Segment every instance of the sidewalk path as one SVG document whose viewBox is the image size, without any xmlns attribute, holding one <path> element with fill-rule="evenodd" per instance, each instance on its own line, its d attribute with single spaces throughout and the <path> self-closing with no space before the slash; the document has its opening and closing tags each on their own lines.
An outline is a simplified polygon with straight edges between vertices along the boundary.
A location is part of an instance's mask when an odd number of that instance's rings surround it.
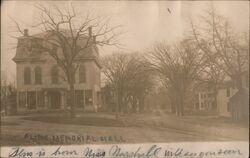
<svg viewBox="0 0 250 158">
<path fill-rule="evenodd" d="M 196 134 L 205 135 L 212 137 L 220 137 L 221 139 L 236 140 L 243 140 L 241 141 L 248 140 L 248 138 L 249 130 L 246 124 L 232 123 L 229 119 L 225 118 L 214 117 L 202 116 L 189 116 L 177 117 L 173 115 L 159 115 L 157 116 L 141 114 L 142 115 L 132 116 L 124 119 L 134 123 L 134 124 L 138 124 L 142 125 L 146 127 L 150 127 L 172 129 L 184 132 Z"/>
</svg>

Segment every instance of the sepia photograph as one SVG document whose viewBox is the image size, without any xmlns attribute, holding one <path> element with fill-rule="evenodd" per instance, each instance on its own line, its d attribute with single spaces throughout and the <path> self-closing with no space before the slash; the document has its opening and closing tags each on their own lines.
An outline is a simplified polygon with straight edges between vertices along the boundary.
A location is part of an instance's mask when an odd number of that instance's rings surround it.
<svg viewBox="0 0 250 158">
<path fill-rule="evenodd" d="M 249 1 L 37 1 L 6 1 L 1 1 L 1 143 L 1 147 L 26 146 L 69 145 L 82 145 L 91 144 L 96 145 L 125 144 L 203 142 L 249 142 Z M 17 151 L 8 155 L 11 157 L 26 156 L 21 152 Z M 116 155 L 112 157 L 121 157 L 116 149 Z M 236 152 L 232 150 L 226 154 Z"/>
</svg>

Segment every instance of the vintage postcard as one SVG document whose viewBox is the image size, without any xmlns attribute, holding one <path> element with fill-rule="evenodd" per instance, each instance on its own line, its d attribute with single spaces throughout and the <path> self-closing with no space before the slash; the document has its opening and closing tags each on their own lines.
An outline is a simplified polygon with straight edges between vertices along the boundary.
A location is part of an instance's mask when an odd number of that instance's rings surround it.
<svg viewBox="0 0 250 158">
<path fill-rule="evenodd" d="M 145 158 L 244 158 L 249 156 L 249 8 L 249 1 L 77 1 L 60 1 L 29 0 L 25 1 L 5 0 L 1 2 L 1 138 L 1 150 L 0 157 L 28 157 L 34 158 L 60 157 Z"/>
</svg>

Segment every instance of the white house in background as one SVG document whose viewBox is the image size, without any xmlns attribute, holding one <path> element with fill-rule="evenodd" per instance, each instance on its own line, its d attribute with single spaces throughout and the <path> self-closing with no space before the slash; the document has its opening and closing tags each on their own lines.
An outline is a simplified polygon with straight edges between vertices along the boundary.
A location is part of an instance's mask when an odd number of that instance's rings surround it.
<svg viewBox="0 0 250 158">
<path fill-rule="evenodd" d="M 216 102 L 214 90 L 206 84 L 201 84 L 197 89 L 194 100 L 194 107 L 193 105 L 194 110 L 199 111 L 203 111 L 216 112 L 217 107 L 216 106 Z"/>
<path fill-rule="evenodd" d="M 67 83 L 63 79 L 63 70 L 58 66 L 56 62 L 47 52 L 43 52 L 36 49 L 32 49 L 32 45 L 36 43 L 34 40 L 38 40 L 42 41 L 45 36 L 47 32 L 39 33 L 41 34 L 29 35 L 27 30 L 25 30 L 24 36 L 18 38 L 18 42 L 15 56 L 13 60 L 16 64 L 17 90 L 17 107 L 18 111 L 22 110 L 39 109 L 63 109 L 68 108 L 69 104 L 68 101 L 69 97 L 68 92 L 69 88 Z M 101 67 L 99 63 L 99 55 L 97 47 L 93 44 L 93 45 L 83 52 L 77 57 L 77 61 L 80 65 L 76 72 L 75 81 L 75 102 L 77 108 L 88 109 L 93 109 L 93 107 L 99 104 L 100 86 L 100 71 Z M 31 50 L 21 46 L 24 44 L 28 44 L 31 46 Z M 89 30 L 89 36 L 91 36 L 91 30 Z M 63 33 L 67 36 L 67 30 Z"/>
<path fill-rule="evenodd" d="M 196 94 L 194 109 L 197 110 L 198 110 L 215 111 L 216 109 L 215 99 L 213 90 L 207 90 L 209 89 L 200 91 Z"/>
<path fill-rule="evenodd" d="M 220 116 L 231 117 L 230 108 L 228 102 L 229 104 L 229 99 L 238 91 L 234 83 L 229 83 L 229 82 L 222 85 L 221 85 L 218 91 L 217 99 L 218 111 L 218 115 Z M 248 71 L 245 71 L 242 75 L 241 80 L 242 78 L 242 87 L 249 91 L 249 78 Z"/>
<path fill-rule="evenodd" d="M 230 97 L 232 97 L 237 91 L 237 90 L 232 84 L 228 83 L 229 84 L 220 85 L 222 86 L 218 89 L 217 98 L 217 104 L 218 106 L 217 111 L 219 116 L 230 117 L 231 115 L 230 110 L 228 104 Z"/>
<path fill-rule="evenodd" d="M 230 107 L 229 107 L 228 103 L 230 98 L 238 91 L 234 83 L 233 83 L 229 81 L 225 82 L 221 85 L 219 85 L 219 88 L 217 92 L 217 99 L 216 97 L 215 99 L 215 94 L 213 90 L 210 88 L 204 85 L 201 86 L 197 91 L 196 96 L 195 94 L 194 110 L 201 110 L 209 112 L 213 112 L 219 116 L 227 117 L 231 117 Z M 249 78 L 248 73 L 246 70 L 242 75 L 242 87 L 248 90 L 249 90 Z M 217 104 L 214 103 L 218 102 L 217 103 Z"/>
</svg>

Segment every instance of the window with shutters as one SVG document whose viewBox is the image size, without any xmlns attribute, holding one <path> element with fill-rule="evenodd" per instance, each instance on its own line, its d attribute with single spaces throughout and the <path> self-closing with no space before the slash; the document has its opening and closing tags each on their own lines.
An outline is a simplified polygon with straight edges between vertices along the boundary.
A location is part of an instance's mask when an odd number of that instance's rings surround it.
<svg viewBox="0 0 250 158">
<path fill-rule="evenodd" d="M 31 69 L 28 67 L 27 66 L 24 70 L 24 83 L 25 85 L 30 84 L 31 84 Z"/>
<path fill-rule="evenodd" d="M 86 81 L 86 69 L 84 65 L 80 65 L 79 70 L 79 83 L 85 83 Z"/>
<path fill-rule="evenodd" d="M 59 71 L 57 66 L 53 66 L 51 69 L 51 83 L 54 84 L 58 84 L 59 82 Z"/>
<path fill-rule="evenodd" d="M 35 70 L 35 84 L 41 84 L 42 82 L 42 69 L 40 67 L 36 67 Z"/>
</svg>

